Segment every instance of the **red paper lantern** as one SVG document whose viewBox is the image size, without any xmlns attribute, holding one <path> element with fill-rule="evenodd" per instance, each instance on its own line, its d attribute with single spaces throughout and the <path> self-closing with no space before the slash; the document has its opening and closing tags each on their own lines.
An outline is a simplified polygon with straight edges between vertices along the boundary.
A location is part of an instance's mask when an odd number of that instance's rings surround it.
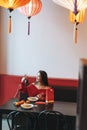
<svg viewBox="0 0 87 130">
<path fill-rule="evenodd" d="M 17 8 L 26 4 L 29 3 L 30 0 L 0 0 L 0 6 L 5 7 L 3 8 L 7 8 L 11 13 L 15 8 Z M 9 16 L 9 34 L 11 31 L 11 16 Z"/>
<path fill-rule="evenodd" d="M 28 20 L 32 17 L 33 16 L 37 14 L 41 11 L 42 6 L 42 2 L 39 0 L 29 0 L 31 1 L 27 4 L 19 8 L 18 7 L 19 12 L 28 17 Z M 28 35 L 30 34 L 30 22 L 28 21 Z"/>
</svg>

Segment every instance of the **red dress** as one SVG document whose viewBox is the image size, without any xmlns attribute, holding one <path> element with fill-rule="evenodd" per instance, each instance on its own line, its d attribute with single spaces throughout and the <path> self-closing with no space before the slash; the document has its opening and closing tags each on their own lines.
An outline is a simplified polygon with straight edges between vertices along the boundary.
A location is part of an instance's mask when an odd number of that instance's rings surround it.
<svg viewBox="0 0 87 130">
<path fill-rule="evenodd" d="M 30 84 L 27 88 L 27 92 L 29 97 L 31 97 L 36 96 L 40 94 L 43 101 L 44 100 L 45 100 L 46 93 L 46 89 L 38 89 L 34 84 Z"/>
</svg>

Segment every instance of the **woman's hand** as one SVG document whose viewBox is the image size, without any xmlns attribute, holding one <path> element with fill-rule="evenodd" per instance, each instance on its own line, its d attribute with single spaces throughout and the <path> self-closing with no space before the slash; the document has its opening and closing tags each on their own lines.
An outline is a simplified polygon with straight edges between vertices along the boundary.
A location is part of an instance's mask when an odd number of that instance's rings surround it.
<svg viewBox="0 0 87 130">
<path fill-rule="evenodd" d="M 43 93 L 41 93 L 36 96 L 38 97 L 40 101 L 45 101 L 45 94 Z"/>
</svg>

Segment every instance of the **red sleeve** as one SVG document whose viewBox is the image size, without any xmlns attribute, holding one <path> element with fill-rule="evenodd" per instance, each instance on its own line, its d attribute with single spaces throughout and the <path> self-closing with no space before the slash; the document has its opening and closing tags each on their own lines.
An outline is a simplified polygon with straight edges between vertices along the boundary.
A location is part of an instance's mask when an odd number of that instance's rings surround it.
<svg viewBox="0 0 87 130">
<path fill-rule="evenodd" d="M 39 90 L 34 86 L 36 85 L 30 84 L 27 88 L 28 95 L 29 97 L 36 96 L 39 92 Z"/>
</svg>

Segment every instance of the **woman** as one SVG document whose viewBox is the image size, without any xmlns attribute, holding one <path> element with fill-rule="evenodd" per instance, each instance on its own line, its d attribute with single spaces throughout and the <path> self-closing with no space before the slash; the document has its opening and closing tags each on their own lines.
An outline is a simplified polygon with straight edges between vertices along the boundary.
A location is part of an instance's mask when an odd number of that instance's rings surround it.
<svg viewBox="0 0 87 130">
<path fill-rule="evenodd" d="M 46 93 L 46 89 L 51 87 L 48 86 L 48 77 L 46 72 L 42 70 L 40 70 L 37 74 L 36 81 L 28 86 L 27 89 L 27 90 L 29 97 L 36 96 L 40 99 L 38 100 L 45 101 Z"/>
</svg>

